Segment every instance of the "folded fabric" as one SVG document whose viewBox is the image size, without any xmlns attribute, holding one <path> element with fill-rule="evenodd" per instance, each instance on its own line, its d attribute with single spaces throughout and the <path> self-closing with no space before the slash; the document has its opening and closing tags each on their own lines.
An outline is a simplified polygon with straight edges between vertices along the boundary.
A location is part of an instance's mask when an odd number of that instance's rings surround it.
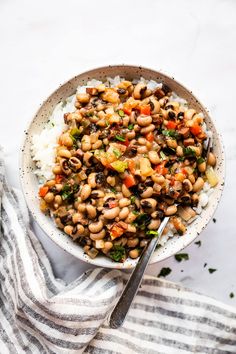
<svg viewBox="0 0 236 354">
<path fill-rule="evenodd" d="M 48 259 L 37 238 L 30 229 L 28 212 L 20 192 L 12 190 L 7 184 L 2 158 L 0 160 L 1 235 L 0 241 L 0 353 L 34 353 L 54 353 L 58 354 L 93 353 L 99 354 L 118 353 L 179 353 L 236 353 L 236 310 L 215 300 L 191 291 L 176 284 L 151 277 L 145 277 L 126 320 L 120 329 L 110 329 L 107 324 L 107 317 L 121 293 L 127 274 L 114 270 L 97 269 L 87 272 L 70 284 L 66 284 L 61 280 L 55 278 Z"/>
</svg>

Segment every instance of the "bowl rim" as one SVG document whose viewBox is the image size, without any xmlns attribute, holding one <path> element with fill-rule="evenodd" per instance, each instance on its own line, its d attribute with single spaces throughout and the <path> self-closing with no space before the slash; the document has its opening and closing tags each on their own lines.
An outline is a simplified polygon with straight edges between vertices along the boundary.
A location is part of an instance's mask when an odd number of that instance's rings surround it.
<svg viewBox="0 0 236 354">
<path fill-rule="evenodd" d="M 173 81 L 191 96 L 206 112 L 218 136 L 219 148 L 221 158 L 222 180 L 221 184 L 222 188 L 219 189 L 219 198 L 214 208 L 210 214 L 206 219 L 204 224 L 201 228 L 200 233 L 196 233 L 195 237 L 181 246 L 177 252 L 181 251 L 191 244 L 207 226 L 214 215 L 219 205 L 225 185 L 225 150 L 221 133 L 219 131 L 218 126 L 216 130 L 216 124 L 209 112 L 209 110 L 193 93 L 193 92 L 180 82 L 173 77 L 163 71 L 150 68 L 145 66 L 128 64 L 111 64 L 97 67 L 84 71 L 66 80 L 54 90 L 39 104 L 37 109 L 30 119 L 25 124 L 19 152 L 19 172 L 20 184 L 24 199 L 30 214 L 33 218 L 33 219 L 44 233 L 59 247 L 79 260 L 92 265 L 95 266 L 118 269 L 122 270 L 134 268 L 139 258 L 132 260 L 132 263 L 120 263 L 110 260 L 109 265 L 103 264 L 103 260 L 110 258 L 102 255 L 99 257 L 91 260 L 89 257 L 83 258 L 78 254 L 68 249 L 63 241 L 61 243 L 59 238 L 57 239 L 51 238 L 49 234 L 44 229 L 37 217 L 37 214 L 33 213 L 32 212 L 29 206 L 28 198 L 24 190 L 23 163 L 23 153 L 26 140 L 31 125 L 43 106 L 50 98 L 56 94 L 61 87 L 65 86 L 79 76 L 88 74 L 94 71 L 99 71 L 114 67 L 127 68 L 152 71 L 160 75 L 169 80 Z M 169 255 L 156 260 L 155 257 L 155 252 L 150 260 L 149 265 L 157 263 L 166 260 L 177 253 L 173 250 Z"/>
</svg>

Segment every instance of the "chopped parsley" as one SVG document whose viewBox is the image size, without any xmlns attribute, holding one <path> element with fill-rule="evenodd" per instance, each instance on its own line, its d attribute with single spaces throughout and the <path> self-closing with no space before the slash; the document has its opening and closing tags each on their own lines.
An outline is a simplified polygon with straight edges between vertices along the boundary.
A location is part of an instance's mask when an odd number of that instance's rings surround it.
<svg viewBox="0 0 236 354">
<path fill-rule="evenodd" d="M 110 253 L 110 257 L 116 262 L 120 262 L 123 258 L 124 260 L 125 254 L 125 248 L 121 245 L 115 245 Z"/>
<path fill-rule="evenodd" d="M 113 187 L 110 186 L 109 188 L 111 191 L 112 192 L 115 194 L 117 193 L 117 190 Z"/>
<path fill-rule="evenodd" d="M 51 125 L 54 127 L 55 125 L 52 121 Z"/>
<path fill-rule="evenodd" d="M 204 269 L 207 265 L 207 263 L 204 263 Z"/>
<path fill-rule="evenodd" d="M 202 164 L 204 161 L 205 163 L 205 159 L 202 157 L 201 157 L 197 159 L 197 164 Z"/>
<path fill-rule="evenodd" d="M 179 253 L 181 254 L 177 254 L 176 253 L 175 258 L 178 262 L 181 262 L 183 260 L 189 260 L 189 255 L 186 253 Z"/>
<path fill-rule="evenodd" d="M 118 113 L 120 117 L 124 117 L 125 115 L 124 111 L 120 109 L 119 111 L 118 109 Z"/>
<path fill-rule="evenodd" d="M 230 298 L 234 298 L 234 293 L 232 291 L 229 295 Z"/>
<path fill-rule="evenodd" d="M 173 271 L 168 267 L 163 267 L 158 275 L 158 277 L 165 277 L 171 273 Z"/>
<path fill-rule="evenodd" d="M 67 184 L 65 185 L 64 185 L 61 191 L 61 195 L 62 199 L 67 201 L 70 202 L 74 200 L 74 195 L 79 189 L 79 185 L 75 184 L 71 186 Z"/>
<path fill-rule="evenodd" d="M 70 132 L 70 135 L 73 141 L 75 141 L 80 138 L 81 131 L 77 128 L 72 128 Z"/>
<path fill-rule="evenodd" d="M 135 220 L 133 224 L 138 228 L 142 230 L 144 230 L 148 224 L 149 224 L 151 220 L 151 216 L 150 215 L 145 213 L 140 213 L 142 214 L 139 214 L 137 218 Z"/>
<path fill-rule="evenodd" d="M 198 241 L 194 243 L 199 246 L 198 247 L 202 246 L 201 245 L 201 241 Z"/>
<path fill-rule="evenodd" d="M 131 204 L 134 204 L 136 199 L 136 198 L 133 194 L 130 198 Z"/>
<path fill-rule="evenodd" d="M 135 215 L 139 215 L 139 212 L 135 210 L 134 210 L 131 212 Z"/>
<path fill-rule="evenodd" d="M 210 274 L 215 273 L 213 272 L 217 271 L 217 269 L 209 268 L 208 270 Z"/>
<path fill-rule="evenodd" d="M 115 135 L 115 137 L 118 141 L 125 142 L 126 139 L 120 135 Z"/>
<path fill-rule="evenodd" d="M 183 151 L 184 155 L 189 156 L 195 156 L 196 154 L 194 150 L 189 147 L 187 147 L 185 148 L 184 146 Z"/>
<path fill-rule="evenodd" d="M 105 122 L 107 127 L 111 126 L 110 125 L 109 121 L 106 120 Z"/>
<path fill-rule="evenodd" d="M 129 130 L 133 130 L 134 126 L 134 124 L 129 124 L 128 127 Z"/>
<path fill-rule="evenodd" d="M 179 135 L 177 131 L 173 129 L 169 129 L 171 130 L 162 130 L 162 134 L 168 137 L 178 138 Z"/>
<path fill-rule="evenodd" d="M 158 235 L 159 235 L 157 230 L 148 230 L 146 233 L 146 235 L 150 235 L 154 237 L 158 237 Z"/>
</svg>

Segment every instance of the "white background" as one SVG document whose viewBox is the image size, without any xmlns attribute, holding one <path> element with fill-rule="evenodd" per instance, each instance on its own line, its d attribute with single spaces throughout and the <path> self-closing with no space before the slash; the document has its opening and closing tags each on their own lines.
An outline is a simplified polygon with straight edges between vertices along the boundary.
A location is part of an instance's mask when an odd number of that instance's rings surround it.
<svg viewBox="0 0 236 354">
<path fill-rule="evenodd" d="M 94 67 L 118 63 L 137 64 L 164 71 L 183 83 L 192 90 L 209 109 L 223 138 L 227 154 L 226 183 L 223 197 L 215 217 L 217 222 L 211 222 L 199 238 L 203 243 L 199 249 L 194 243 L 186 249 L 190 257 L 189 261 L 177 263 L 173 257 L 161 263 L 149 267 L 148 272 L 156 276 L 163 265 L 172 268 L 172 274 L 167 278 L 236 306 L 236 286 L 235 282 L 236 260 L 236 194 L 235 190 L 236 158 L 236 0 L 183 1 L 133 0 L 65 1 L 53 0 L 30 1 L 0 0 L 0 90 L 1 110 L 0 143 L 4 147 L 7 166 L 7 174 L 12 185 L 19 186 L 18 173 L 18 162 L 19 148 L 23 135 L 23 131 L 41 102 L 60 84 L 76 74 Z M 42 234 L 40 237 L 51 259 L 56 275 L 69 281 L 75 278 L 87 266 L 61 250 Z M 209 274 L 208 267 L 218 268 L 214 274 Z M 235 298 L 230 300 L 229 295 L 231 291 L 235 292 Z M 208 264 L 206 268 L 202 266 Z"/>
</svg>

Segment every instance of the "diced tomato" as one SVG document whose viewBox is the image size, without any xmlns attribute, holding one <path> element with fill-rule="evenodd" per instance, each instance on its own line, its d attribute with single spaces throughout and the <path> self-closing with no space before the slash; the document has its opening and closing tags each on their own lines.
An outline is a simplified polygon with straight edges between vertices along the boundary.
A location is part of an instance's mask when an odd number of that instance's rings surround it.
<svg viewBox="0 0 236 354">
<path fill-rule="evenodd" d="M 177 124 L 173 121 L 168 121 L 167 126 L 166 124 L 167 129 L 176 129 Z"/>
<path fill-rule="evenodd" d="M 162 175 L 166 175 L 168 173 L 168 169 L 165 167 L 166 161 L 163 161 L 163 162 L 159 164 L 155 167 L 155 171 L 160 174 Z"/>
<path fill-rule="evenodd" d="M 186 171 L 187 170 L 183 168 L 181 171 L 183 174 L 187 175 L 189 173 Z"/>
<path fill-rule="evenodd" d="M 124 107 L 123 110 L 125 114 L 130 115 L 132 111 L 132 109 L 127 107 Z"/>
<path fill-rule="evenodd" d="M 136 183 L 136 181 L 134 177 L 132 176 L 134 175 L 127 175 L 124 179 L 124 183 L 127 188 L 129 188 L 135 185 Z"/>
<path fill-rule="evenodd" d="M 175 182 L 175 178 L 173 176 L 170 181 L 170 185 L 173 186 Z"/>
<path fill-rule="evenodd" d="M 121 144 L 125 145 L 127 148 L 129 146 L 130 142 L 128 138 L 126 137 L 124 142 L 118 142 Z"/>
<path fill-rule="evenodd" d="M 60 184 L 62 180 L 63 176 L 59 174 L 57 176 L 56 174 L 55 180 L 56 184 Z"/>
<path fill-rule="evenodd" d="M 138 108 L 141 114 L 145 115 L 149 115 L 151 114 L 151 110 L 150 105 L 143 105 L 145 106 L 141 106 Z"/>
<path fill-rule="evenodd" d="M 40 197 L 44 197 L 47 193 L 49 189 L 47 186 L 43 186 L 45 187 L 41 187 L 39 190 L 39 195 Z"/>
<path fill-rule="evenodd" d="M 117 206 L 118 204 L 117 200 L 113 201 L 112 199 L 112 201 L 108 201 L 109 208 L 113 208 Z"/>
<path fill-rule="evenodd" d="M 180 172 L 180 173 L 175 174 L 175 180 L 182 182 L 186 179 L 186 175 L 184 173 Z"/>
<path fill-rule="evenodd" d="M 150 132 L 146 134 L 145 137 L 147 141 L 152 142 L 154 141 L 154 136 L 153 132 Z"/>
<path fill-rule="evenodd" d="M 113 240 L 121 236 L 125 231 L 124 229 L 116 225 L 113 225 L 111 229 L 110 230 L 111 239 Z"/>
<path fill-rule="evenodd" d="M 201 133 L 202 132 L 202 128 L 198 125 L 196 125 L 198 124 L 194 125 L 191 127 L 190 128 L 191 133 L 196 136 L 197 135 Z"/>
<path fill-rule="evenodd" d="M 128 163 L 128 165 L 129 169 L 132 174 L 135 174 L 135 165 L 136 165 L 134 160 L 130 160 Z"/>
</svg>

